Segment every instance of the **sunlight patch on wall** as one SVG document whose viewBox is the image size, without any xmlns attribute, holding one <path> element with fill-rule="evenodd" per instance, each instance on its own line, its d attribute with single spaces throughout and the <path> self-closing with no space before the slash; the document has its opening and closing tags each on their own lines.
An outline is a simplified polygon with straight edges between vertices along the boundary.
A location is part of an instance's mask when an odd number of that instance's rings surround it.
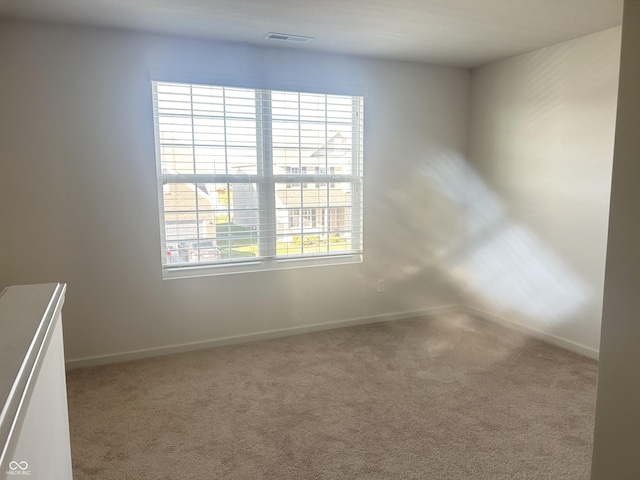
<svg viewBox="0 0 640 480">
<path fill-rule="evenodd" d="M 550 248 L 529 229 L 509 218 L 505 204 L 473 170 L 462 158 L 450 156 L 447 160 L 430 161 L 428 171 L 443 187 L 443 193 L 465 196 L 467 231 L 464 249 L 447 256 L 443 266 L 449 276 L 467 291 L 503 313 L 515 313 L 543 323 L 559 323 L 577 313 L 588 300 L 587 285 Z M 449 188 L 449 186 L 461 183 L 461 177 L 464 187 Z"/>
<path fill-rule="evenodd" d="M 395 268 L 398 282 L 434 271 L 497 314 L 525 317 L 541 325 L 557 325 L 570 320 L 589 300 L 589 289 L 583 280 L 567 266 L 565 262 L 529 229 L 509 217 L 506 205 L 464 160 L 461 156 L 452 153 L 428 158 L 417 172 L 407 178 L 402 191 L 385 192 L 392 224 L 405 225 L 397 229 L 404 251 L 397 256 L 406 261 Z M 416 205 L 414 210 L 408 212 L 405 205 Z M 424 198 L 430 199 L 430 203 L 425 205 Z"/>
<path fill-rule="evenodd" d="M 471 248 L 469 254 L 450 270 L 449 274 L 470 292 L 481 297 L 491 305 L 504 312 L 515 312 L 533 319 L 547 323 L 555 323 L 567 318 L 578 312 L 588 299 L 585 286 L 578 276 L 569 270 L 557 256 L 529 231 L 524 227 L 506 223 L 491 226 L 491 235 L 487 235 Z"/>
</svg>

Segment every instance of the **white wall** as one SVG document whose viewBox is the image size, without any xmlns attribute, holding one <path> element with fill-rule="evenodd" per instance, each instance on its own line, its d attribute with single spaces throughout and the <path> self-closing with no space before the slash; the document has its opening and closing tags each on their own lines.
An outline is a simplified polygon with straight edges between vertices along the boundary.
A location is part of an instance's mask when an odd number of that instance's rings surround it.
<svg viewBox="0 0 640 480">
<path fill-rule="evenodd" d="M 592 480 L 636 480 L 640 471 L 640 417 L 638 413 L 640 402 L 640 376 L 638 370 L 640 363 L 640 221 L 640 190 L 638 183 L 640 176 L 640 93 L 640 0 L 626 0 L 624 11 L 620 80 L 609 228 L 600 357 L 592 474 Z"/>
<path fill-rule="evenodd" d="M 621 29 L 615 28 L 474 69 L 471 78 L 470 156 L 473 169 L 469 173 L 469 241 L 467 254 L 457 267 L 459 285 L 466 290 L 466 304 L 517 323 L 520 328 L 540 334 L 547 339 L 596 357 L 599 345 L 610 185 L 613 151 Z"/>
<path fill-rule="evenodd" d="M 329 322 L 459 304 L 458 292 L 439 265 L 438 256 L 444 245 L 458 245 L 464 232 L 459 186 L 443 186 L 438 172 L 448 159 L 462 159 L 466 151 L 469 75 L 467 70 L 251 47 L 103 30 L 0 21 L 0 106 L 0 219 L 0 285 L 59 281 L 69 283 L 65 311 L 65 348 L 68 359 L 75 360 Z M 368 89 L 365 108 L 365 264 L 165 281 L 161 280 L 159 231 L 149 70 L 186 72 L 218 77 L 283 80 L 289 83 L 362 85 Z M 387 293 L 376 293 L 376 279 L 386 278 Z"/>
</svg>

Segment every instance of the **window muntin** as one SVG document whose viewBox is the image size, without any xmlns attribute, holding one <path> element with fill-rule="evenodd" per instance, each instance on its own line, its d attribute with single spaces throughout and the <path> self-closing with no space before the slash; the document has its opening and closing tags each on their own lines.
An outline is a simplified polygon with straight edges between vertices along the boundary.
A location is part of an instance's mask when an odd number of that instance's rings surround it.
<svg viewBox="0 0 640 480">
<path fill-rule="evenodd" d="M 362 97 L 277 91 L 153 81 L 153 88 L 163 267 L 166 278 L 173 270 L 191 268 L 251 265 L 251 269 L 275 268 L 292 265 L 289 260 L 299 260 L 298 265 L 323 263 L 323 259 L 360 262 L 362 253 Z M 205 273 L 217 273 L 215 268 Z"/>
</svg>

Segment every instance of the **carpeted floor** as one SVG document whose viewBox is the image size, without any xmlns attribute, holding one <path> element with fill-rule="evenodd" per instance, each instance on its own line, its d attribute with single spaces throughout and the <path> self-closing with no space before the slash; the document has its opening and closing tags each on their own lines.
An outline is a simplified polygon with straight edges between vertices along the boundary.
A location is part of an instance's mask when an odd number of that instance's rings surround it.
<svg viewBox="0 0 640 480">
<path fill-rule="evenodd" d="M 596 392 L 596 363 L 496 325 L 464 315 L 439 316 L 353 327 L 105 366 L 73 370 L 67 374 L 74 479 L 214 479 L 237 480 L 268 479 L 427 479 L 440 480 L 589 479 Z"/>
</svg>

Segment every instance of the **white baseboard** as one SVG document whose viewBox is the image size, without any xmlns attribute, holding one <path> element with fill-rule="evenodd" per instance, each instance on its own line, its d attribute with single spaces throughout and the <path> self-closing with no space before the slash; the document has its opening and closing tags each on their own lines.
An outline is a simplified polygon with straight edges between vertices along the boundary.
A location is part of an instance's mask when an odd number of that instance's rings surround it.
<svg viewBox="0 0 640 480">
<path fill-rule="evenodd" d="M 599 351 L 595 349 L 571 341 L 527 326 L 522 324 L 474 307 L 460 305 L 460 312 L 464 312 L 504 326 L 516 330 L 553 345 L 582 355 L 595 360 L 599 360 Z"/>
<path fill-rule="evenodd" d="M 383 314 L 309 325 L 297 326 L 242 335 L 207 340 L 126 352 L 67 360 L 65 368 L 69 369 L 113 363 L 152 357 L 204 349 L 227 345 L 246 343 L 261 340 L 295 335 L 331 329 L 405 319 L 448 313 L 454 313 L 462 311 L 463 306 L 457 305 L 395 313 Z"/>
<path fill-rule="evenodd" d="M 463 305 L 450 305 L 441 307 L 395 313 L 383 314 L 309 325 L 297 326 L 242 335 L 207 340 L 126 352 L 67 360 L 65 368 L 69 369 L 113 363 L 204 349 L 227 345 L 231 345 L 325 330 L 360 325 L 449 313 L 467 313 L 521 332 L 548 343 L 593 359 L 598 360 L 600 351 L 548 333 L 537 330 L 519 323 L 474 307 Z"/>
</svg>

